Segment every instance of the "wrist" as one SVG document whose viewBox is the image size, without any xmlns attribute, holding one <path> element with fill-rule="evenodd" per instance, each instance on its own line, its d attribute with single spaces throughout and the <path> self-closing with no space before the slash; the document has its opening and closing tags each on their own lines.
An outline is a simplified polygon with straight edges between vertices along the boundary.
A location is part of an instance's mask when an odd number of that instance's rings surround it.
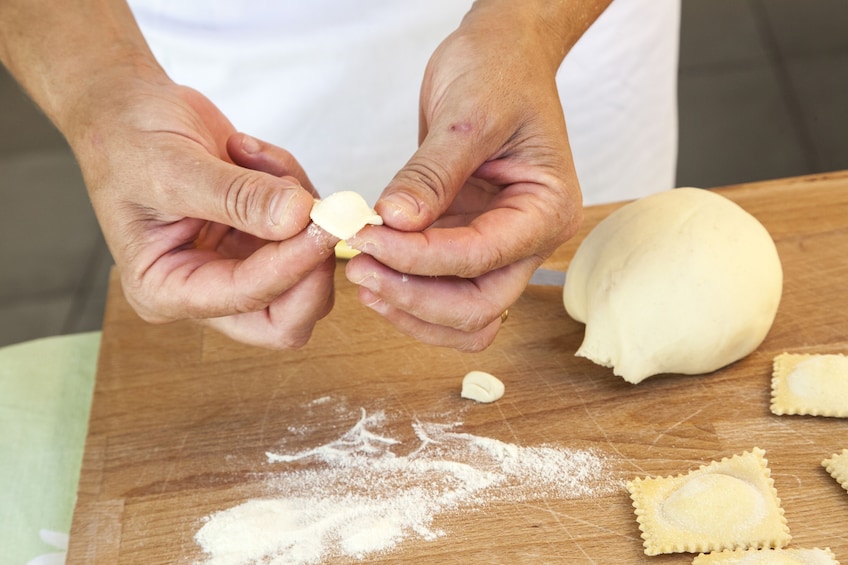
<svg viewBox="0 0 848 565">
<path fill-rule="evenodd" d="M 116 95 L 120 96 L 123 86 L 134 81 L 166 81 L 167 77 L 150 51 L 126 3 L 101 0 L 79 0 L 73 10 L 57 10 L 50 0 L 7 0 L 0 4 L 0 60 L 44 113 L 70 141 L 83 123 L 92 119 L 104 104 L 107 108 Z"/>
<path fill-rule="evenodd" d="M 532 51 L 536 59 L 555 73 L 572 47 L 610 3 L 612 0 L 478 0 L 463 20 L 460 30 L 487 34 L 506 44 Z"/>
<path fill-rule="evenodd" d="M 153 88 L 173 84 L 154 59 L 127 53 L 117 62 L 108 63 L 93 77 L 83 81 L 79 88 L 57 95 L 45 110 L 76 152 L 83 146 L 90 146 L 99 136 L 98 132 L 122 126 L 125 116 L 132 115 L 133 109 L 139 106 L 139 96 L 143 96 Z M 81 75 L 87 71 L 83 68 L 76 71 Z"/>
</svg>

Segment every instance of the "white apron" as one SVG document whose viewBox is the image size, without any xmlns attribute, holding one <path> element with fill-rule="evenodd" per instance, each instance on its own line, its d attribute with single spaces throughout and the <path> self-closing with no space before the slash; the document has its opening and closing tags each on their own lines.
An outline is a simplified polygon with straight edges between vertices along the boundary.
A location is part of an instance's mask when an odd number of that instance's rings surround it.
<svg viewBox="0 0 848 565">
<path fill-rule="evenodd" d="M 471 0 L 358 0 L 352 3 L 339 0 L 254 0 L 245 4 L 228 0 L 133 0 L 129 1 L 152 50 L 173 80 L 197 89 L 211 99 L 240 130 L 288 149 L 301 163 L 318 190 L 324 194 L 344 189 L 357 190 L 372 204 L 395 173 L 405 164 L 417 147 L 419 89 L 428 58 L 439 43 L 456 28 L 471 5 Z M 680 0 L 615 0 L 568 55 L 557 76 L 575 164 L 586 204 L 634 198 L 674 186 L 677 144 L 676 87 Z"/>
</svg>

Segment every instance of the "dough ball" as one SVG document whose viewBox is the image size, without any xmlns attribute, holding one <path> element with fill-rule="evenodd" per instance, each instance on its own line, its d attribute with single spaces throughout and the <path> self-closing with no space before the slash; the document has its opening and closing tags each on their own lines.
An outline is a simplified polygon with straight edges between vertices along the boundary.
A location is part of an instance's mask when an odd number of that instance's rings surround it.
<svg viewBox="0 0 848 565">
<path fill-rule="evenodd" d="M 748 355 L 762 343 L 773 322 L 782 293 L 782 269 L 773 239 L 758 220 L 730 200 L 706 189 L 680 188 L 651 195 L 622 207 L 598 224 L 581 244 L 570 265 L 562 297 L 569 316 L 586 324 L 584 340 L 576 354 L 613 369 L 615 374 L 634 384 L 660 373 L 698 374 L 710 372 Z"/>
<path fill-rule="evenodd" d="M 377 225 L 382 225 L 383 219 L 369 206 L 361 195 L 352 191 L 340 191 L 332 194 L 321 200 L 316 201 L 310 213 L 311 220 L 317 225 L 335 237 L 344 240 L 351 238 L 366 225 L 370 224 Z"/>
</svg>

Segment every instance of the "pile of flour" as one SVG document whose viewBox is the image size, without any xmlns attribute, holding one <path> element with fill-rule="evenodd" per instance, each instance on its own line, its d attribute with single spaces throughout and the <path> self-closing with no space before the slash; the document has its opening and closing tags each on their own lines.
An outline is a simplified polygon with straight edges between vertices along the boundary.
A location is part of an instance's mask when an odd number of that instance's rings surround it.
<svg viewBox="0 0 848 565">
<path fill-rule="evenodd" d="M 433 526 L 435 517 L 453 511 L 476 511 L 493 502 L 520 502 L 542 498 L 563 499 L 596 496 L 621 488 L 619 481 L 613 480 L 608 458 L 598 452 L 548 446 L 524 447 L 458 431 L 460 422 L 441 423 L 416 420 L 411 423 L 417 443 L 410 447 L 382 432 L 389 420 L 384 412 L 360 410 L 357 423 L 335 440 L 307 450 L 288 453 L 265 453 L 269 462 L 280 467 L 279 473 L 268 483 L 270 495 L 209 516 L 194 538 L 207 555 L 206 565 L 279 564 L 310 564 L 341 556 L 363 559 L 395 548 L 405 539 L 433 540 L 450 534 Z M 303 437 L 308 429 L 289 430 Z"/>
</svg>

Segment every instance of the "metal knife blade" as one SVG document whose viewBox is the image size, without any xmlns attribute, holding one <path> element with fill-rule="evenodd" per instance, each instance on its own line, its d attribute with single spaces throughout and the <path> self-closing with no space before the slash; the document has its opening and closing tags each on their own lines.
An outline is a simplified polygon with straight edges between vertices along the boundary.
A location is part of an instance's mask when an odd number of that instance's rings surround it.
<svg viewBox="0 0 848 565">
<path fill-rule="evenodd" d="M 554 286 L 563 287 L 565 282 L 566 276 L 566 272 L 543 268 L 538 268 L 533 274 L 528 284 L 531 285 Z"/>
</svg>

